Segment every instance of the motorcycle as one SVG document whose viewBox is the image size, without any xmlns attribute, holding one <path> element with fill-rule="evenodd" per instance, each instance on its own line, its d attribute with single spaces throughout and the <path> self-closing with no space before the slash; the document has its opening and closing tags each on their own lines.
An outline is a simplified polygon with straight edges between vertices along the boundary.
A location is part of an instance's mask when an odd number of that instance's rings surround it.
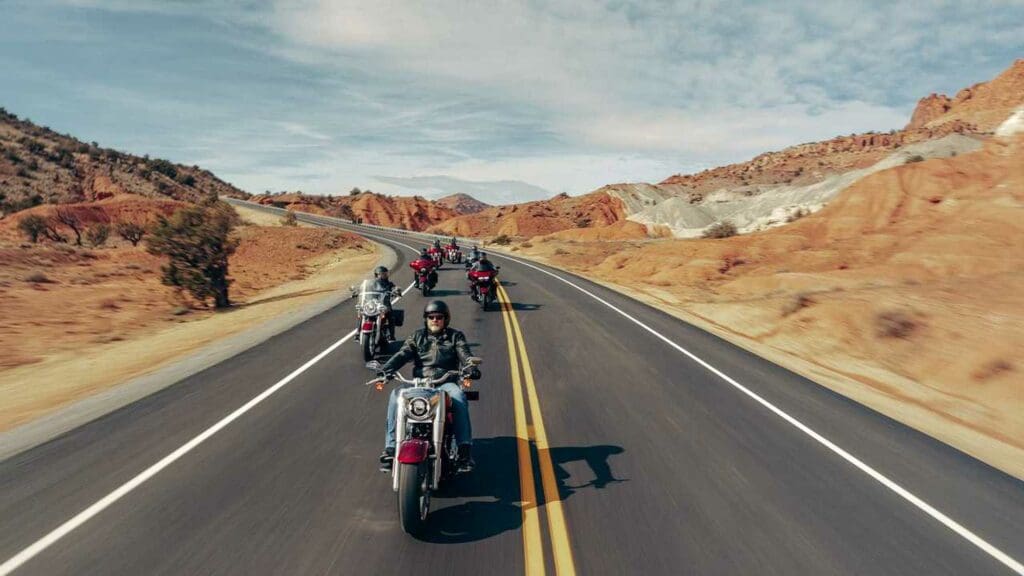
<svg viewBox="0 0 1024 576">
<path fill-rule="evenodd" d="M 443 263 L 443 251 L 439 248 L 433 247 L 428 250 L 429 256 L 433 259 L 436 268 L 440 269 Z"/>
<path fill-rule="evenodd" d="M 496 298 L 496 292 L 495 279 L 497 276 L 499 267 L 495 267 L 493 271 L 480 270 L 476 271 L 472 270 L 467 273 L 470 283 L 471 295 L 475 300 L 481 304 L 482 309 L 486 311 L 490 303 L 494 302 Z"/>
<path fill-rule="evenodd" d="M 458 448 L 455 439 L 450 397 L 443 391 L 434 388 L 454 378 L 462 378 L 462 386 L 467 389 L 471 384 L 470 371 L 483 362 L 481 358 L 471 357 L 461 371 L 450 370 L 438 378 L 406 378 L 399 373 L 377 377 L 369 382 L 380 391 L 391 378 L 410 386 L 401 390 L 397 399 L 396 440 L 397 449 L 392 472 L 392 488 L 397 494 L 398 514 L 403 531 L 415 535 L 423 532 L 429 512 L 431 493 L 438 490 L 440 485 L 454 477 L 457 472 Z M 466 390 L 467 400 L 479 400 L 479 392 Z M 372 361 L 366 367 L 379 371 L 380 364 Z"/>
<path fill-rule="evenodd" d="M 462 252 L 459 248 L 451 246 L 446 247 L 446 257 L 449 262 L 456 263 L 461 263 L 463 258 Z"/>
<path fill-rule="evenodd" d="M 361 287 L 358 303 L 355 307 L 360 317 L 359 345 L 363 355 L 364 361 L 369 362 L 386 349 L 387 345 L 391 340 L 392 326 L 401 326 L 402 322 L 403 311 L 392 309 L 388 315 L 388 307 L 385 303 L 385 298 L 388 294 L 378 291 L 371 290 L 372 285 L 369 280 L 364 280 Z M 396 290 L 391 293 L 392 298 L 401 294 Z"/>
<path fill-rule="evenodd" d="M 428 296 L 431 290 L 436 286 L 437 280 L 437 275 L 432 266 L 423 264 L 418 259 L 409 264 L 414 270 L 415 284 L 415 288 L 421 290 L 423 296 Z"/>
</svg>

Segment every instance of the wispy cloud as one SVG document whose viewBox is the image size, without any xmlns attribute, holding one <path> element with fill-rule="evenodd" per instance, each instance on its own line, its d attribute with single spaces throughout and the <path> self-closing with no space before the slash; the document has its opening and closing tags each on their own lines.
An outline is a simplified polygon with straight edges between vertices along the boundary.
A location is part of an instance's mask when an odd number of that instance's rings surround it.
<svg viewBox="0 0 1024 576">
<path fill-rule="evenodd" d="M 658 180 L 671 174 L 746 158 L 766 150 L 857 131 L 890 129 L 904 125 L 917 98 L 935 91 L 949 92 L 993 76 L 1024 52 L 1024 2 L 999 2 L 980 10 L 968 4 L 945 2 L 924 4 L 806 0 L 783 5 L 733 0 L 610 2 L 602 0 L 523 2 L 288 0 L 12 0 L 0 20 L 0 58 L 11 72 L 0 86 L 0 104 L 65 131 L 190 163 L 199 161 L 248 189 L 298 189 L 325 193 L 383 184 L 375 175 L 402 180 L 408 189 L 424 175 L 446 175 L 456 184 L 517 180 L 546 190 L 579 193 L 613 181 Z"/>
</svg>

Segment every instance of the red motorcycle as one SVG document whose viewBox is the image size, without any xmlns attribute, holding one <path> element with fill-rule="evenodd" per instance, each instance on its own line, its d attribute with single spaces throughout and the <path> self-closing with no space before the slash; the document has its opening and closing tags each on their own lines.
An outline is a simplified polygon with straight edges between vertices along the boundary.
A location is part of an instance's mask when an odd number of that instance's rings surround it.
<svg viewBox="0 0 1024 576">
<path fill-rule="evenodd" d="M 428 254 L 434 261 L 436 268 L 440 269 L 443 263 L 443 252 L 440 248 L 432 247 L 428 250 Z"/>
<path fill-rule="evenodd" d="M 433 260 L 413 260 L 409 265 L 414 270 L 415 282 L 415 288 L 421 290 L 423 296 L 428 296 L 431 290 L 435 287 L 438 279 L 437 274 L 434 270 L 435 264 Z"/>
<path fill-rule="evenodd" d="M 446 257 L 449 262 L 456 263 L 461 263 L 463 258 L 462 251 L 456 246 L 452 246 L 450 245 L 446 247 Z"/>
<path fill-rule="evenodd" d="M 496 300 L 496 287 L 495 280 L 498 274 L 498 268 L 492 270 L 472 270 L 467 273 L 470 282 L 471 298 L 481 304 L 482 310 L 487 310 L 489 305 Z"/>
</svg>

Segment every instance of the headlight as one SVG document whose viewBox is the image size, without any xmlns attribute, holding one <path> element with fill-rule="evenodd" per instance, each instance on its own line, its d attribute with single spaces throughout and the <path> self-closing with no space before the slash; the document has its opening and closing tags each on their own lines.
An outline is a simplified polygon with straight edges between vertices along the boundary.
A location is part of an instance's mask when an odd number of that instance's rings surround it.
<svg viewBox="0 0 1024 576">
<path fill-rule="evenodd" d="M 375 315 L 378 311 L 378 304 L 375 302 L 366 302 L 363 306 L 363 313 L 367 315 Z"/>
<path fill-rule="evenodd" d="M 411 399 L 408 406 L 408 408 L 410 415 L 416 418 L 425 418 L 430 411 L 430 404 L 426 398 L 419 397 Z"/>
</svg>

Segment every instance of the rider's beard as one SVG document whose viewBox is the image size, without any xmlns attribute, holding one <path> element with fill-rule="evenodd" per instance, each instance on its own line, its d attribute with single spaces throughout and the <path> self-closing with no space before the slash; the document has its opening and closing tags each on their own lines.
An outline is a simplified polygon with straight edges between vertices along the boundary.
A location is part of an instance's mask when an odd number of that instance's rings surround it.
<svg viewBox="0 0 1024 576">
<path fill-rule="evenodd" d="M 427 321 L 427 327 L 428 331 L 434 334 L 438 333 L 442 331 L 444 327 L 443 323 L 434 323 Z"/>
</svg>

